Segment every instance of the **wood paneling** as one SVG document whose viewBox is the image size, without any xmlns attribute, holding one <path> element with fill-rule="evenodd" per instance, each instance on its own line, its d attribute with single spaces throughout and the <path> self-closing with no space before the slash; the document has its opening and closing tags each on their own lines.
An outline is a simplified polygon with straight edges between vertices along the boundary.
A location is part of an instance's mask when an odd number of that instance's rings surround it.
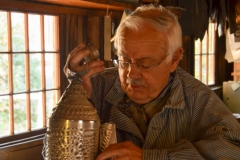
<svg viewBox="0 0 240 160">
<path fill-rule="evenodd" d="M 194 75 L 194 48 L 193 49 L 194 45 L 194 41 L 193 37 L 187 36 L 183 36 L 183 48 L 184 50 L 183 57 L 179 64 L 180 67 L 192 75 Z"/>
<path fill-rule="evenodd" d="M 43 146 L 43 138 L 40 138 L 40 139 L 29 141 L 28 142 L 19 144 L 15 144 L 3 147 L 1 148 L 0 146 L 0 159 L 3 160 L 43 160 L 42 152 Z"/>
<path fill-rule="evenodd" d="M 87 21 L 87 43 L 91 42 L 92 43 L 99 49 L 101 39 L 102 41 L 103 39 L 103 37 L 100 37 L 100 17 L 94 16 L 88 16 Z"/>
</svg>

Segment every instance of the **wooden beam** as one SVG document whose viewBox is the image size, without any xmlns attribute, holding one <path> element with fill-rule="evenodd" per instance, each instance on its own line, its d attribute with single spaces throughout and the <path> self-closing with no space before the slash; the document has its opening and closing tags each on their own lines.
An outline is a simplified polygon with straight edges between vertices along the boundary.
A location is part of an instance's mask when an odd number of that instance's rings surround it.
<svg viewBox="0 0 240 160">
<path fill-rule="evenodd" d="M 26 2 L 11 0 L 0 0 L 0 10 L 6 10 L 19 11 L 23 11 L 35 13 L 39 13 L 63 14 L 72 14 L 81 15 L 100 16 L 105 16 L 106 14 L 106 10 L 101 9 L 86 9 L 74 7 L 59 6 L 52 4 L 40 4 L 36 2 Z M 111 15 L 113 17 L 120 18 L 122 14 L 122 11 L 118 10 L 114 10 Z"/>
<path fill-rule="evenodd" d="M 94 9 L 102 9 L 106 10 L 107 8 L 111 10 L 121 10 L 121 11 L 125 9 L 125 8 L 129 8 L 133 9 L 137 7 L 133 5 L 120 2 L 116 2 L 112 1 L 111 2 L 107 0 L 86 0 L 88 1 L 82 0 L 33 0 L 31 1 L 39 2 L 43 2 L 47 3 L 58 4 L 67 6 L 71 6 L 83 8 Z"/>
</svg>

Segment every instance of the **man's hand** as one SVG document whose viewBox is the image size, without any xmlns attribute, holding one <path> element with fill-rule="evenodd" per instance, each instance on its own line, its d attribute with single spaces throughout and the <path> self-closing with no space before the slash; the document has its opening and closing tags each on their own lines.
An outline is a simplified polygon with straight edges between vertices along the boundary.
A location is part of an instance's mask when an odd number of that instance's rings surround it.
<svg viewBox="0 0 240 160">
<path fill-rule="evenodd" d="M 96 160 L 105 160 L 111 158 L 113 158 L 115 160 L 142 160 L 142 150 L 136 146 L 132 143 L 128 141 L 120 143 L 118 143 L 109 145 L 109 147 L 103 152 L 98 156 Z"/>
<path fill-rule="evenodd" d="M 79 72 L 83 71 L 87 66 L 88 68 L 87 74 L 86 74 L 81 77 L 80 77 L 83 81 L 83 87 L 85 90 L 88 98 L 90 98 L 90 97 L 92 90 L 92 85 L 90 79 L 93 75 L 103 71 L 105 69 L 104 64 L 104 62 L 99 60 L 99 59 L 92 61 L 87 64 L 81 65 L 79 65 L 83 58 L 88 56 L 90 53 L 91 52 L 87 49 L 85 44 L 79 44 L 69 55 L 66 63 L 64 69 L 66 76 L 67 74 L 67 69 L 69 69 L 74 72 Z"/>
</svg>

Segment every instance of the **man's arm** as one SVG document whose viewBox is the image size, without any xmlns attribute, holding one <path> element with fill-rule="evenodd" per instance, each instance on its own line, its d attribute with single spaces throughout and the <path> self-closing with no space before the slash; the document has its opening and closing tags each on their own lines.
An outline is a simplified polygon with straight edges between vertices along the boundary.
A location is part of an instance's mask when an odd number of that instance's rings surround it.
<svg viewBox="0 0 240 160">
<path fill-rule="evenodd" d="M 174 147 L 170 149 L 141 149 L 133 144 L 133 143 L 127 141 L 125 142 L 110 145 L 106 150 L 97 157 L 97 160 L 103 160 L 111 158 L 124 159 L 145 160 L 165 160 L 172 159 L 197 160 L 204 160 L 204 159 L 198 152 L 190 142 L 186 140 L 182 140 L 174 145 Z"/>
</svg>

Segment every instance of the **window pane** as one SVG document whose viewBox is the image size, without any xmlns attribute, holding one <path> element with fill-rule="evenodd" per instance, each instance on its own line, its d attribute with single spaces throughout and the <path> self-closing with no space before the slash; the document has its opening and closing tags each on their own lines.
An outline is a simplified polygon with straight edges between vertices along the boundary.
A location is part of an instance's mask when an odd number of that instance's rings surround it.
<svg viewBox="0 0 240 160">
<path fill-rule="evenodd" d="M 215 63 L 215 59 L 213 54 L 211 54 L 210 56 L 209 54 L 208 64 L 209 62 L 208 66 L 209 70 L 208 68 L 208 85 L 213 85 L 215 82 L 215 73 L 214 75 L 215 71 L 214 69 Z"/>
<path fill-rule="evenodd" d="M 209 54 L 214 54 L 215 50 L 215 45 L 214 47 L 215 43 L 215 36 L 214 38 L 215 34 L 215 28 L 214 30 L 215 25 L 212 23 L 210 23 L 209 26 Z"/>
<path fill-rule="evenodd" d="M 195 55 L 195 70 L 194 74 L 195 78 L 199 79 L 200 81 L 200 73 L 199 75 L 200 71 L 200 55 Z"/>
<path fill-rule="evenodd" d="M 0 54 L 0 94 L 8 93 L 8 55 L 6 54 Z"/>
<path fill-rule="evenodd" d="M 200 41 L 199 37 L 196 41 L 195 39 L 195 55 L 199 55 L 201 50 L 200 51 L 201 44 L 200 46 Z"/>
<path fill-rule="evenodd" d="M 207 77 L 206 76 L 207 70 L 206 59 L 206 55 L 202 55 L 202 82 L 206 84 L 208 83 L 206 83 L 207 81 Z"/>
<path fill-rule="evenodd" d="M 54 21 L 55 23 L 55 17 L 53 16 L 44 16 L 44 29 L 45 45 L 45 50 L 48 51 L 55 51 L 56 49 L 55 50 L 56 36 L 57 36 L 56 33 L 55 26 Z"/>
<path fill-rule="evenodd" d="M 24 47 L 25 46 L 24 41 L 25 43 L 24 38 L 25 40 L 24 35 L 24 14 L 22 13 L 14 13 L 14 11 L 11 15 L 12 29 L 12 47 L 13 51 L 23 51 L 25 50 Z"/>
<path fill-rule="evenodd" d="M 39 53 L 37 54 L 30 54 L 30 83 L 31 81 L 30 86 L 31 90 L 37 90 L 41 89 L 41 54 Z"/>
<path fill-rule="evenodd" d="M 8 135 L 9 133 L 10 128 L 9 127 L 9 105 L 8 96 L 0 96 L 0 137 L 5 136 L 3 135 Z"/>
<path fill-rule="evenodd" d="M 17 133 L 21 132 L 26 131 L 26 106 L 25 108 L 26 104 L 26 95 L 24 94 L 13 95 L 14 101 L 14 132 Z"/>
<path fill-rule="evenodd" d="M 14 92 L 26 91 L 25 90 L 25 67 L 24 54 L 13 54 L 13 80 Z"/>
<path fill-rule="evenodd" d="M 46 79 L 46 87 L 47 89 L 54 88 L 55 78 L 54 78 L 56 74 L 55 75 L 56 70 L 55 72 L 54 59 L 54 54 L 45 54 L 45 63 Z"/>
<path fill-rule="evenodd" d="M 40 21 L 40 15 L 37 15 L 29 14 L 28 21 L 29 19 L 29 50 L 32 51 L 41 51 L 41 38 Z"/>
<path fill-rule="evenodd" d="M 208 38 L 207 35 L 208 37 L 207 31 L 206 31 L 205 35 L 202 41 L 202 53 L 207 54 L 205 53 L 209 53 L 208 52 L 207 48 L 208 46 L 207 40 Z"/>
<path fill-rule="evenodd" d="M 42 107 L 41 92 L 36 92 L 38 93 L 31 93 L 31 127 L 32 129 L 41 128 L 43 126 L 42 113 Z"/>
<path fill-rule="evenodd" d="M 50 113 L 51 113 L 53 108 L 56 107 L 56 101 L 57 103 L 56 98 L 56 91 L 48 91 L 46 94 L 46 101 L 47 99 L 46 106 L 46 117 L 49 118 L 50 117 Z"/>
<path fill-rule="evenodd" d="M 0 29 L 1 27 L 0 32 L 0 51 L 8 51 L 8 47 L 7 49 L 8 44 L 8 40 L 7 33 L 8 35 L 7 28 L 7 12 L 0 11 L 0 23 L 1 21 L 0 25 Z"/>
</svg>

